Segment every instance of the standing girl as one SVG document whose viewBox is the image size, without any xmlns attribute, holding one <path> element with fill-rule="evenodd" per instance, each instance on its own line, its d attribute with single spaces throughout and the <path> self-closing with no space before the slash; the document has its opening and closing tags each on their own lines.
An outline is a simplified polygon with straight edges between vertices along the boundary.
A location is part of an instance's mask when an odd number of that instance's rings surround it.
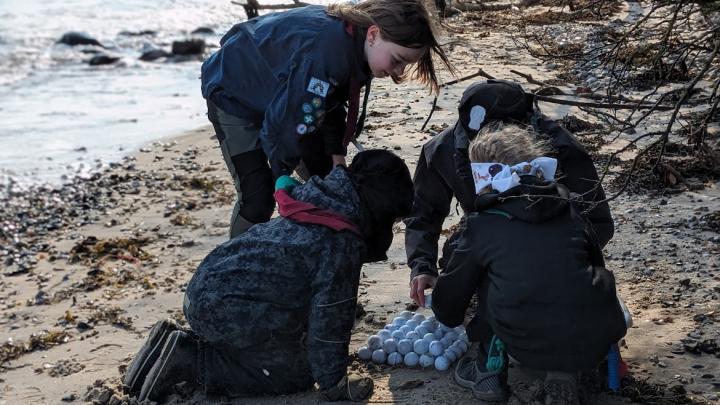
<svg viewBox="0 0 720 405">
<path fill-rule="evenodd" d="M 325 6 L 307 6 L 280 13 L 267 14 L 236 25 L 221 40 L 221 48 L 202 65 L 202 93 L 208 104 L 208 116 L 214 127 L 227 165 L 233 177 L 238 195 L 231 219 L 230 238 L 243 232 L 254 224 L 267 221 L 273 212 L 273 181 L 282 175 L 289 175 L 302 159 L 310 175 L 326 175 L 335 165 L 345 165 L 346 147 L 361 131 L 370 83 L 373 77 L 391 77 L 396 83 L 406 78 L 406 67 L 415 65 L 411 76 L 437 91 L 438 82 L 432 57 L 434 53 L 452 72 L 448 59 L 436 40 L 431 17 L 422 0 L 368 0 L 361 3 Z M 358 114 L 360 89 L 366 86 L 362 113 Z"/>
</svg>

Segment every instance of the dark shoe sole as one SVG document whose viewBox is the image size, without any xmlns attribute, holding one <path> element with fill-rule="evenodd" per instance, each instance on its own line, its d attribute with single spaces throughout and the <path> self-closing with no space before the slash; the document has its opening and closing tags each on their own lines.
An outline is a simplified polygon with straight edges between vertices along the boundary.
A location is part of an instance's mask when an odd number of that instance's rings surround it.
<svg viewBox="0 0 720 405">
<path fill-rule="evenodd" d="M 458 372 L 459 365 L 463 362 L 474 362 L 474 359 L 467 357 L 462 357 L 458 362 L 455 368 L 454 373 L 454 378 L 457 384 L 465 388 L 472 389 L 476 381 L 466 379 L 460 376 Z"/>
<path fill-rule="evenodd" d="M 179 328 L 172 320 L 164 320 L 156 323 L 152 328 L 147 339 L 130 364 L 123 379 L 123 383 L 127 388 L 127 393 L 131 396 L 137 395 L 140 391 L 146 376 L 160 355 L 168 335 Z"/>
<path fill-rule="evenodd" d="M 197 371 L 188 369 L 187 367 L 196 368 L 190 361 L 186 367 L 180 367 L 172 363 L 184 355 L 183 351 L 188 349 L 182 346 L 187 344 L 186 339 L 193 339 L 189 335 L 182 331 L 174 331 L 168 337 L 163 347 L 159 357 L 148 373 L 137 399 L 141 402 L 146 400 L 159 401 L 167 394 L 176 383 L 188 380 L 182 377 L 183 372 L 183 368 L 188 372 Z M 187 381 L 193 384 L 194 381 Z"/>
</svg>

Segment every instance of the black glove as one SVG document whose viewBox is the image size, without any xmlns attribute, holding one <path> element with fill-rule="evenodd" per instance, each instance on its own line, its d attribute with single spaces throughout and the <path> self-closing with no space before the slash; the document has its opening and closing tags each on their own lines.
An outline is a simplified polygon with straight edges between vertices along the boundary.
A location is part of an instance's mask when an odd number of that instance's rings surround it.
<svg viewBox="0 0 720 405">
<path fill-rule="evenodd" d="M 372 379 L 363 376 L 359 374 L 352 373 L 343 377 L 335 386 L 321 392 L 323 399 L 327 401 L 362 401 L 372 394 L 374 384 Z"/>
</svg>

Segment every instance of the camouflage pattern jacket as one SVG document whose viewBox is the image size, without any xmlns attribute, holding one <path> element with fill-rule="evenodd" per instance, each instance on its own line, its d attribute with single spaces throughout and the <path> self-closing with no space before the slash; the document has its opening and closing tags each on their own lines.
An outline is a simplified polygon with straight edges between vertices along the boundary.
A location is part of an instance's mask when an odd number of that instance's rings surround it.
<svg viewBox="0 0 720 405">
<path fill-rule="evenodd" d="M 313 377 L 323 390 L 331 387 L 345 375 L 348 359 L 348 348 L 355 315 L 359 277 L 366 250 L 365 242 L 350 231 L 337 232 L 324 226 L 298 223 L 286 218 L 278 217 L 266 223 L 255 225 L 246 232 L 216 248 L 202 262 L 187 288 L 186 298 L 200 312 L 211 311 L 207 319 L 214 325 L 192 325 L 196 333 L 209 342 L 241 350 L 272 339 L 297 342 L 305 337 L 308 359 Z M 360 224 L 363 218 L 360 200 L 345 169 L 338 166 L 324 180 L 316 176 L 292 191 L 292 198 L 341 214 L 356 224 Z"/>
</svg>

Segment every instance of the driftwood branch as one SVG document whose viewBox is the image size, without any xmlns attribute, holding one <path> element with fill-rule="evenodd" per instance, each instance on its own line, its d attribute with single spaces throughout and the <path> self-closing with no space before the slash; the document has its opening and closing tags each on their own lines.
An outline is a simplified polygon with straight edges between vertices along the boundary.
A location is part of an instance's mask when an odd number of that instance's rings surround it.
<svg viewBox="0 0 720 405">
<path fill-rule="evenodd" d="M 310 4 L 297 0 L 293 0 L 293 4 L 270 4 L 264 5 L 260 4 L 258 0 L 246 0 L 236 1 L 234 0 L 230 2 L 233 4 L 242 6 L 245 10 L 248 17 L 248 19 L 256 17 L 259 15 L 259 10 L 282 10 L 306 6 Z"/>
</svg>

